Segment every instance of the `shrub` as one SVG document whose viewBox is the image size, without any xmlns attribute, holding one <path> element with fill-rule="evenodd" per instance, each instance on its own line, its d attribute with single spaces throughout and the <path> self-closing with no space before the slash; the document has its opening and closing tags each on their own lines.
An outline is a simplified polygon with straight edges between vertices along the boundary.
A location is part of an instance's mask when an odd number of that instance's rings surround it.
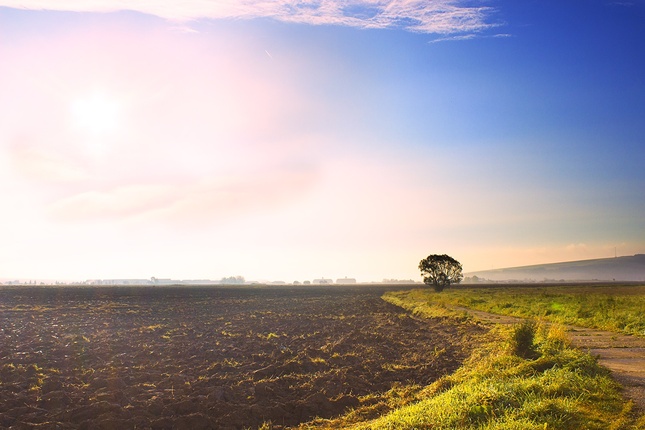
<svg viewBox="0 0 645 430">
<path fill-rule="evenodd" d="M 522 323 L 515 326 L 510 340 L 512 353 L 519 357 L 527 359 L 534 359 L 539 357 L 539 353 L 537 351 L 535 343 L 535 337 L 537 329 L 537 326 L 535 322 L 531 320 L 527 320 Z"/>
</svg>

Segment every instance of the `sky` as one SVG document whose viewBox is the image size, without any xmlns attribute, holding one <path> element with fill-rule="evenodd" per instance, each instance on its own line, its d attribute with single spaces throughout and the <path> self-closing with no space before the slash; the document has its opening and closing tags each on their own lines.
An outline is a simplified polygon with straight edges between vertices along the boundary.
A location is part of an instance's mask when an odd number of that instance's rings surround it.
<svg viewBox="0 0 645 430">
<path fill-rule="evenodd" d="M 73 280 L 131 278 L 215 279 L 239 274 L 250 280 L 298 281 L 349 276 L 362 281 L 421 279 L 417 262 L 430 254 L 450 254 L 468 271 L 645 253 L 645 1 L 501 0 L 237 0 L 0 0 L 0 278 Z"/>
</svg>

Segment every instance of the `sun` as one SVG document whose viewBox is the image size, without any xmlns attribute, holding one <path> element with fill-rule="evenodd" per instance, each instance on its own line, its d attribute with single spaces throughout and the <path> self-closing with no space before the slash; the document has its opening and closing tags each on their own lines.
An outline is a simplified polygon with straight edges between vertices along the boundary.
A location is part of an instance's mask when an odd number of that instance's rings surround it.
<svg viewBox="0 0 645 430">
<path fill-rule="evenodd" d="M 72 119 L 75 128 L 91 135 L 97 137 L 112 133 L 118 130 L 121 122 L 121 107 L 118 101 L 114 98 L 102 92 L 94 92 L 73 102 L 71 107 Z"/>
</svg>

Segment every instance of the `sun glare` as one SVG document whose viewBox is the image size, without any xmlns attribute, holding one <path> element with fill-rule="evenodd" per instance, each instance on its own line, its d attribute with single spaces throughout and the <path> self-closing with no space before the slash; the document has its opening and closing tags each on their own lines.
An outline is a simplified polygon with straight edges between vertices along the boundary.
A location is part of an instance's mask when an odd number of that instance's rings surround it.
<svg viewBox="0 0 645 430">
<path fill-rule="evenodd" d="M 98 136 L 113 132 L 118 129 L 120 120 L 120 107 L 118 102 L 114 99 L 102 93 L 95 93 L 77 100 L 72 105 L 72 116 L 75 127 L 94 136 Z"/>
</svg>

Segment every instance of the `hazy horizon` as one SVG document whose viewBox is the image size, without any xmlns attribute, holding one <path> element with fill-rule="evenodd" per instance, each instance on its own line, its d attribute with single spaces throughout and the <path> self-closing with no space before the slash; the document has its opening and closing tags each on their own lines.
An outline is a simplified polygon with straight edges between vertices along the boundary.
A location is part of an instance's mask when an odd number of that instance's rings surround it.
<svg viewBox="0 0 645 430">
<path fill-rule="evenodd" d="M 645 278 L 644 253 L 627 256 L 621 256 L 603 257 L 585 260 L 539 263 L 526 266 L 513 266 L 462 272 L 466 278 L 474 275 L 493 282 L 513 280 L 521 282 L 541 282 L 545 280 L 544 274 L 554 277 L 560 265 L 573 265 L 579 269 L 575 272 L 578 277 L 573 279 L 564 279 L 564 281 L 608 281 L 612 280 L 637 282 Z M 73 284 L 102 281 L 149 281 L 156 279 L 161 282 L 174 281 L 197 284 L 201 282 L 210 284 L 215 283 L 227 284 L 278 283 L 282 282 L 288 285 L 295 284 L 310 283 L 314 284 L 321 280 L 330 281 L 335 285 L 339 285 L 355 283 L 360 284 L 396 283 L 410 281 L 417 283 L 423 283 L 422 275 L 412 276 L 408 279 L 387 278 L 379 279 L 357 279 L 351 276 L 336 277 L 320 276 L 312 276 L 296 279 L 286 277 L 282 279 L 272 279 L 264 278 L 254 279 L 248 278 L 242 274 L 225 276 L 218 276 L 211 278 L 188 278 L 178 279 L 159 276 L 118 277 L 106 278 L 89 277 L 85 279 L 66 279 L 0 278 L 0 283 L 15 284 L 43 283 L 47 285 L 59 282 Z M 590 266 L 575 266 L 576 263 L 606 263 L 617 261 L 619 265 L 613 264 L 611 268 Z M 516 273 L 526 269 L 538 269 L 534 272 L 523 272 L 523 277 L 517 278 Z M 506 273 L 506 276 L 486 278 L 492 272 Z M 231 282 L 231 278 L 238 278 L 235 282 Z M 543 272 L 547 268 L 552 272 Z"/>
<path fill-rule="evenodd" d="M 132 0 L 124 12 L 122 1 L 0 0 L 0 189 L 3 199 L 0 215 L 0 279 L 93 279 L 137 278 L 212 279 L 243 274 L 247 279 L 302 280 L 318 275 L 334 279 L 346 276 L 368 282 L 389 279 L 420 279 L 417 263 L 428 254 L 449 254 L 461 262 L 466 272 L 645 253 L 645 3 L 604 0 L 535 2 L 435 0 L 317 1 L 170 1 Z"/>
</svg>

